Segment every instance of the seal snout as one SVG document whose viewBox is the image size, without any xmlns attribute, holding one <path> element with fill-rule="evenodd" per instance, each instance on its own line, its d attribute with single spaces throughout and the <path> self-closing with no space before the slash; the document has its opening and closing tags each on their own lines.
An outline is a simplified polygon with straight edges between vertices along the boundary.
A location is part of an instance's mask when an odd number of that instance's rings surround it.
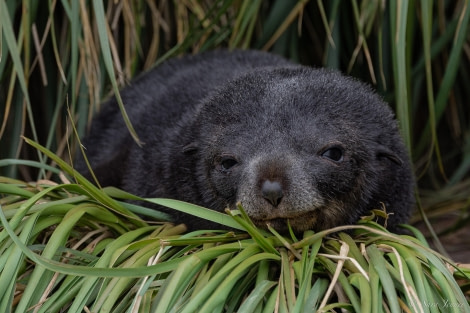
<svg viewBox="0 0 470 313">
<path fill-rule="evenodd" d="M 283 190 L 281 185 L 278 181 L 274 181 L 266 180 L 262 183 L 261 190 L 261 192 L 264 199 L 265 199 L 275 207 L 277 207 L 280 203 L 284 195 Z"/>
</svg>

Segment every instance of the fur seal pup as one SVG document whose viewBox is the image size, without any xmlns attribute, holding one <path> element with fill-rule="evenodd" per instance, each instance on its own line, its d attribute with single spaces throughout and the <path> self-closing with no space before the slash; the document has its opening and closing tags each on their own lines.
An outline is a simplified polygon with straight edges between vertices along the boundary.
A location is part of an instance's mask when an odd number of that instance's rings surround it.
<svg viewBox="0 0 470 313">
<path fill-rule="evenodd" d="M 279 56 L 257 51 L 215 51 L 171 60 L 140 76 L 121 92 L 130 119 L 144 144 L 141 149 L 130 137 L 115 100 L 111 99 L 92 122 L 90 134 L 83 141 L 89 161 L 101 184 L 115 186 L 140 196 L 174 198 L 221 211 L 240 202 L 257 226 L 265 227 L 268 223 L 281 232 L 286 231 L 288 220 L 294 231 L 317 230 L 353 223 L 373 209 L 380 209 L 385 205 L 387 213 L 391 213 L 388 223 L 390 229 L 408 220 L 413 202 L 413 177 L 408 156 L 391 109 L 366 85 L 332 70 L 316 69 L 293 64 Z M 189 215 L 171 211 L 176 222 L 186 223 L 190 229 L 216 227 Z M 78 157 L 76 168 L 90 178 L 82 158 Z"/>
</svg>

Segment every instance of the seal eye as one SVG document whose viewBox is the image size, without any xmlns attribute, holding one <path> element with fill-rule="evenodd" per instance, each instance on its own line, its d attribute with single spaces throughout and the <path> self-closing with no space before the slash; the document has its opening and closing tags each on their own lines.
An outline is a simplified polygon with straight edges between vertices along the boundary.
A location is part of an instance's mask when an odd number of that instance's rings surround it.
<svg viewBox="0 0 470 313">
<path fill-rule="evenodd" d="M 341 162 L 343 159 L 343 150 L 337 147 L 333 147 L 324 151 L 321 155 L 321 156 L 329 159 L 336 162 Z"/>
<path fill-rule="evenodd" d="M 220 162 L 220 168 L 222 172 L 227 172 L 233 167 L 238 164 L 238 161 L 232 157 L 228 156 L 224 157 L 223 157 Z"/>
</svg>

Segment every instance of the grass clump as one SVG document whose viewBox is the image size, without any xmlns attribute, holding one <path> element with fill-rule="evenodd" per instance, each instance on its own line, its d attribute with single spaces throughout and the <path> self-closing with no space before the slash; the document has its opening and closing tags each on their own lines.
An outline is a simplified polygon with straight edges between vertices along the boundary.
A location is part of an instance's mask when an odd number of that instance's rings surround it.
<svg viewBox="0 0 470 313">
<path fill-rule="evenodd" d="M 216 49 L 258 49 L 273 52 L 300 64 L 335 69 L 371 84 L 395 111 L 405 142 L 409 148 L 415 171 L 419 213 L 412 218 L 414 223 L 424 222 L 440 251 L 447 253 L 438 242 L 469 226 L 470 146 L 469 90 L 470 46 L 470 8 L 468 0 L 446 1 L 350 1 L 220 0 L 150 1 L 146 0 L 120 1 L 58 1 L 0 0 L 0 175 L 30 181 L 46 178 L 45 171 L 48 160 L 21 140 L 22 136 L 30 137 L 65 159 L 79 146 L 75 132 L 70 131 L 75 124 L 80 139 L 85 135 L 92 117 L 101 107 L 103 101 L 129 83 L 132 78 L 172 57 Z M 457 248 L 459 243 L 452 242 L 444 246 Z M 40 171 L 36 170 L 37 162 L 41 162 Z M 132 134 L 132 125 L 127 123 Z"/>
<path fill-rule="evenodd" d="M 315 233 L 309 230 L 298 238 L 256 228 L 243 211 L 242 207 L 225 215 L 185 203 L 162 199 L 147 199 L 152 202 L 187 211 L 235 228 L 234 230 L 201 230 L 188 233 L 183 225 L 149 222 L 160 215 L 144 216 L 149 212 L 155 212 L 121 201 L 133 196 L 113 188 L 98 189 L 48 150 L 27 140 L 57 163 L 65 173 L 61 176 L 78 182 L 58 184 L 48 181 L 29 183 L 0 177 L 0 312 L 165 312 L 334 312 L 341 309 L 347 312 L 470 312 L 468 301 L 469 271 L 431 250 L 417 230 L 408 227 L 413 236 L 392 234 L 366 217 L 356 225 L 344 226 Z"/>
</svg>

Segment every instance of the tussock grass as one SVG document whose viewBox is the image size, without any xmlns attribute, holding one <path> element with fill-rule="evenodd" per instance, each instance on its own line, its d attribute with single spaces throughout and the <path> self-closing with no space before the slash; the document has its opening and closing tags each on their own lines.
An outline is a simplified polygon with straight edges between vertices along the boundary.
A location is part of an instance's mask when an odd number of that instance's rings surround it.
<svg viewBox="0 0 470 313">
<path fill-rule="evenodd" d="M 468 105 L 470 78 L 468 71 L 470 64 L 469 36 L 470 10 L 467 0 L 446 1 L 326 1 L 244 0 L 128 1 L 51 1 L 42 2 L 0 0 L 0 158 L 6 166 L 0 166 L 0 175 L 27 180 L 50 178 L 44 170 L 33 170 L 18 163 L 19 158 L 47 164 L 48 160 L 19 140 L 25 134 L 67 160 L 77 146 L 70 125 L 75 124 L 80 136 L 84 136 L 91 117 L 100 107 L 101 102 L 140 72 L 160 63 L 169 57 L 219 48 L 251 48 L 268 50 L 304 64 L 334 68 L 372 84 L 394 108 L 404 137 L 414 162 L 422 206 L 420 218 L 425 218 L 425 210 L 435 216 L 464 212 L 452 229 L 462 227 L 468 207 L 468 193 L 461 193 L 469 184 L 470 162 Z M 132 125 L 128 123 L 129 130 L 133 134 Z M 67 119 L 67 110 L 73 118 Z"/>
<path fill-rule="evenodd" d="M 412 235 L 395 235 L 373 222 L 374 216 L 364 217 L 357 225 L 343 226 L 316 233 L 308 230 L 298 238 L 293 234 L 283 237 L 274 231 L 257 229 L 245 214 L 242 207 L 225 215 L 182 202 L 165 199 L 150 199 L 146 200 L 179 210 L 190 211 L 197 215 L 236 229 L 232 231 L 214 230 L 187 232 L 184 225 L 150 222 L 159 216 L 145 216 L 151 211 L 121 200 L 138 198 L 114 188 L 99 189 L 87 181 L 53 153 L 32 141 L 26 140 L 61 166 L 63 184 L 46 181 L 31 183 L 0 177 L 0 312 L 154 312 L 332 312 L 340 309 L 350 312 L 470 312 L 468 286 L 470 282 L 470 270 L 449 260 L 430 249 L 421 234 L 411 226 L 407 227 Z"/>
<path fill-rule="evenodd" d="M 76 125 L 80 137 L 86 132 L 87 124 L 103 100 L 137 74 L 173 56 L 219 48 L 251 48 L 269 50 L 304 64 L 334 68 L 371 83 L 394 108 L 415 165 L 421 214 L 413 221 L 453 214 L 460 216 L 449 232 L 468 224 L 470 156 L 468 105 L 470 78 L 468 71 L 470 57 L 469 40 L 470 8 L 467 0 L 447 1 L 288 1 L 282 0 L 90 1 L 23 1 L 0 0 L 0 201 L 2 216 L 0 231 L 0 312 L 51 312 L 68 311 L 157 312 L 199 309 L 204 305 L 213 307 L 214 311 L 265 312 L 311 312 L 315 308 L 367 312 L 442 312 L 468 310 L 468 271 L 428 249 L 423 238 L 414 230 L 413 237 L 391 235 L 371 221 L 364 221 L 358 226 L 314 234 L 307 233 L 298 238 L 287 238 L 254 228 L 241 210 L 232 217 L 161 199 L 155 200 L 243 230 L 235 233 L 225 231 L 186 233 L 183 227 L 150 223 L 144 220 L 165 220 L 165 215 L 123 202 L 133 196 L 113 189 L 99 190 L 71 170 L 65 162 L 73 155 L 75 136 L 70 125 Z M 30 148 L 20 137 L 27 135 L 48 149 Z M 155 264 L 147 266 L 152 257 Z"/>
<path fill-rule="evenodd" d="M 426 213 L 431 212 L 434 217 L 456 213 L 462 216 L 448 231 L 464 226 L 469 203 L 468 192 L 461 193 L 469 185 L 470 162 L 468 105 L 470 78 L 468 71 L 470 64 L 469 36 L 470 10 L 467 0 L 446 1 L 324 1 L 246 0 L 128 1 L 51 1 L 41 2 L 0 0 L 0 157 L 7 166 L 0 166 L 0 175 L 28 180 L 50 178 L 41 166 L 39 171 L 18 164 L 18 158 L 47 164 L 48 160 L 23 143 L 19 138 L 25 134 L 67 160 L 77 146 L 70 125 L 75 124 L 80 136 L 84 135 L 91 117 L 100 107 L 102 101 L 140 72 L 160 63 L 169 57 L 219 48 L 251 48 L 268 50 L 304 64 L 334 68 L 372 84 L 394 108 L 404 137 L 414 162 L 421 207 L 419 219 L 426 219 Z M 67 109 L 73 117 L 67 120 Z M 133 133 L 132 125 L 128 123 L 129 132 Z"/>
</svg>

